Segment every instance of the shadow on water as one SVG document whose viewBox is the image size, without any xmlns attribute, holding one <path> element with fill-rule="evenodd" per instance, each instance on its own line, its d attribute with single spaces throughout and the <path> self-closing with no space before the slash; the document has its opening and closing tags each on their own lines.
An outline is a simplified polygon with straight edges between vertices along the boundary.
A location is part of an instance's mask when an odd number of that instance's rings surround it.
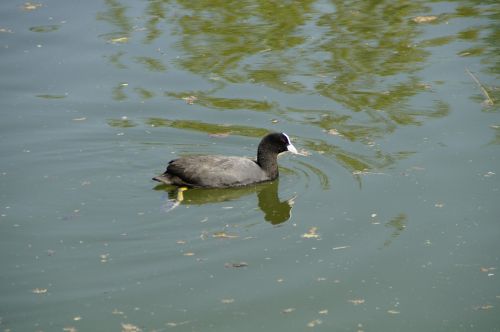
<svg viewBox="0 0 500 332">
<path fill-rule="evenodd" d="M 198 205 L 220 203 L 239 199 L 248 195 L 256 194 L 258 199 L 258 206 L 264 214 L 264 219 L 274 225 L 280 224 L 290 219 L 292 206 L 293 206 L 295 197 L 280 202 L 278 192 L 279 180 L 271 182 L 237 188 L 212 189 L 196 188 L 179 188 L 162 184 L 156 186 L 153 190 L 164 191 L 168 194 L 163 208 L 166 213 L 181 205 Z"/>
</svg>

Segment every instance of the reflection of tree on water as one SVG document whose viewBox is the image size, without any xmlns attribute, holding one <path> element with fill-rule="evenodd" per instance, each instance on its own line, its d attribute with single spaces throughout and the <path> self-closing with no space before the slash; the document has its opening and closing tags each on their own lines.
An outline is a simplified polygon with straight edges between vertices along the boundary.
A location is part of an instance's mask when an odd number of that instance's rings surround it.
<svg viewBox="0 0 500 332">
<path fill-rule="evenodd" d="M 399 127 L 419 125 L 431 118 L 445 117 L 451 109 L 433 89 L 439 82 L 428 82 L 419 75 L 419 70 L 426 64 L 431 48 L 441 47 L 458 39 L 467 41 L 474 51 L 462 52 L 459 56 L 479 56 L 489 54 L 498 49 L 491 37 L 481 40 L 476 29 L 469 27 L 463 32 L 421 41 L 421 31 L 425 28 L 438 28 L 444 21 L 466 16 L 481 17 L 488 13 L 473 2 L 465 1 L 427 26 L 415 22 L 412 18 L 432 11 L 428 1 L 308 1 L 282 3 L 271 1 L 209 1 L 159 0 L 146 2 L 143 16 L 136 18 L 127 15 L 127 8 L 117 0 L 105 0 L 106 9 L 97 18 L 112 24 L 116 30 L 102 37 L 106 40 L 128 41 L 118 45 L 121 49 L 107 58 L 118 70 L 129 70 L 128 66 L 142 66 L 144 70 L 168 76 L 171 66 L 177 66 L 203 79 L 207 86 L 200 91 L 180 91 L 171 86 L 169 91 L 159 91 L 157 86 L 133 87 L 128 89 L 118 82 L 113 95 L 116 101 L 124 100 L 131 91 L 144 100 L 160 96 L 175 99 L 194 94 L 198 99 L 196 104 L 211 110 L 234 110 L 267 113 L 317 130 L 316 135 L 304 137 L 311 149 L 331 156 L 353 173 L 386 167 L 412 151 L 385 152 L 373 142 L 396 131 Z M 153 43 L 160 43 L 167 32 L 176 41 L 161 48 L 173 47 L 179 56 L 166 64 L 162 53 L 153 47 Z M 141 41 L 144 55 L 131 56 L 127 52 L 127 43 Z M 489 62 L 494 71 L 498 73 L 498 62 Z M 497 28 L 488 26 L 480 31 L 493 31 L 492 37 Z M 183 121 L 190 122 L 191 113 L 187 112 Z M 298 96 L 308 101 L 297 105 Z M 339 139 L 348 144 L 337 146 Z M 255 88 L 255 95 L 249 94 L 249 89 Z M 262 98 L 263 87 L 265 94 L 272 98 Z M 284 94 L 293 95 L 289 102 Z"/>
<path fill-rule="evenodd" d="M 241 2 L 238 8 L 231 8 L 227 3 L 209 4 L 203 2 L 197 3 L 194 14 L 178 21 L 184 37 L 181 44 L 187 56 L 178 63 L 185 69 L 203 76 L 215 74 L 229 83 L 253 82 L 284 93 L 309 95 L 315 105 L 325 104 L 324 97 L 336 102 L 323 110 L 314 110 L 283 104 L 267 103 L 267 112 L 293 114 L 293 121 L 320 128 L 324 133 L 333 130 L 340 138 L 361 143 L 369 148 L 354 152 L 332 145 L 330 137 L 307 144 L 308 148 L 334 156 L 341 164 L 353 173 L 368 171 L 389 165 L 395 161 L 408 155 L 410 151 L 387 153 L 373 145 L 373 140 L 385 137 L 402 125 L 419 125 L 426 117 L 443 117 L 449 112 L 449 106 L 434 96 L 428 85 L 415 75 L 430 53 L 415 44 L 420 29 L 408 18 L 423 11 L 426 5 L 422 2 L 391 1 L 371 2 L 351 2 L 335 1 L 324 11 L 318 12 L 312 2 L 298 6 L 286 6 L 273 8 L 274 16 L 265 15 L 274 4 Z M 420 94 L 429 94 L 429 103 L 414 110 L 408 106 L 410 99 Z M 252 107 L 244 107 L 221 98 L 219 92 L 216 100 L 227 109 L 247 109 L 257 111 Z M 315 24 L 314 32 L 322 31 L 314 38 L 307 34 L 305 26 Z M 205 95 L 201 101 L 205 106 L 212 108 L 216 101 Z M 241 24 L 236 32 L 232 27 Z M 279 36 L 279 41 L 269 36 Z"/>
<path fill-rule="evenodd" d="M 326 12 L 319 12 L 312 1 L 277 6 L 271 2 L 239 2 L 237 6 L 230 2 L 199 1 L 195 4 L 178 1 L 188 14 L 176 20 L 183 36 L 181 45 L 187 55 L 178 61 L 182 67 L 199 75 L 206 76 L 215 74 L 230 83 L 249 82 L 263 84 L 270 88 L 290 93 L 308 93 L 312 91 L 335 101 L 352 112 L 368 112 L 366 131 L 379 129 L 373 124 L 380 124 L 386 130 L 393 131 L 396 125 L 417 124 L 420 116 L 432 115 L 434 106 L 420 110 L 408 110 L 405 104 L 413 96 L 427 91 L 427 85 L 415 75 L 430 53 L 417 45 L 419 27 L 409 19 L 427 9 L 424 2 L 391 1 L 365 2 L 354 2 L 334 1 L 331 6 L 320 4 Z M 315 25 L 320 34 L 314 38 L 304 32 L 307 25 Z M 352 133 L 351 138 L 364 139 L 366 132 L 360 134 Z M 375 110 L 386 115 L 369 114 Z M 309 113 L 308 109 L 297 110 L 305 114 Z M 303 82 L 311 82 L 315 82 L 306 87 Z M 349 126 L 343 129 L 347 133 Z"/>
<path fill-rule="evenodd" d="M 156 186 L 154 190 L 166 190 L 168 195 L 167 199 L 163 207 L 166 212 L 170 211 L 180 205 L 198 205 L 224 202 L 238 199 L 244 196 L 256 193 L 258 200 L 258 205 L 264 214 L 264 219 L 274 225 L 282 223 L 290 219 L 292 206 L 293 206 L 295 197 L 281 202 L 278 195 L 279 180 L 267 183 L 236 188 L 214 189 L 192 188 L 180 188 L 163 185 Z"/>
<path fill-rule="evenodd" d="M 390 220 L 384 226 L 389 227 L 393 229 L 391 236 L 391 238 L 385 241 L 384 244 L 385 247 L 390 245 L 394 239 L 400 236 L 402 232 L 406 229 L 406 227 L 408 220 L 407 215 L 403 213 L 400 213 L 400 214 L 396 216 Z"/>
</svg>

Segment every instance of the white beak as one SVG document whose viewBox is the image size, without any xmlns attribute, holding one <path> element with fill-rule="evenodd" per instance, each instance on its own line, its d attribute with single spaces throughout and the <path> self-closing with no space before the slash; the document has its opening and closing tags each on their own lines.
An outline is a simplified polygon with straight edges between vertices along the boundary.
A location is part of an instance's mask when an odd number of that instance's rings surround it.
<svg viewBox="0 0 500 332">
<path fill-rule="evenodd" d="M 288 145 L 287 146 L 287 150 L 292 153 L 294 154 L 298 154 L 298 152 L 296 148 L 291 144 L 290 144 Z"/>
<path fill-rule="evenodd" d="M 294 154 L 299 154 L 296 148 L 295 148 L 291 142 L 291 141 L 288 135 L 284 133 L 282 133 L 287 139 L 287 140 L 289 144 L 287 145 L 287 149 L 288 151 L 293 153 Z"/>
</svg>

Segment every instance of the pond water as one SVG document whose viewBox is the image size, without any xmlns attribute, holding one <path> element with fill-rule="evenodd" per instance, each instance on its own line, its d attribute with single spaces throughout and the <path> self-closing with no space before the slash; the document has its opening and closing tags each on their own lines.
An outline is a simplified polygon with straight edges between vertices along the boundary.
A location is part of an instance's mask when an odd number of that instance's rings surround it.
<svg viewBox="0 0 500 332">
<path fill-rule="evenodd" d="M 499 4 L 495 1 L 184 1 L 154 0 L 57 1 L 0 3 L 0 331 L 19 331 L 500 331 L 500 93 Z M 254 156 L 261 137 L 271 131 L 286 132 L 303 155 L 280 156 L 280 181 L 237 189 L 188 190 L 180 194 L 151 180 L 176 156 L 201 153 Z"/>
</svg>

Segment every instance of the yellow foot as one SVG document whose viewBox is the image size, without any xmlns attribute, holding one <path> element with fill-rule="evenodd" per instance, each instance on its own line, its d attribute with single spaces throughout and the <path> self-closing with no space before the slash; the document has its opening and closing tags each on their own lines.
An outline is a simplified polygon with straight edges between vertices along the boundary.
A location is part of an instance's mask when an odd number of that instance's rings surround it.
<svg viewBox="0 0 500 332">
<path fill-rule="evenodd" d="M 183 192 L 189 189 L 186 187 L 179 187 L 177 191 L 177 197 L 176 201 L 180 203 L 181 202 L 184 200 Z"/>
</svg>

